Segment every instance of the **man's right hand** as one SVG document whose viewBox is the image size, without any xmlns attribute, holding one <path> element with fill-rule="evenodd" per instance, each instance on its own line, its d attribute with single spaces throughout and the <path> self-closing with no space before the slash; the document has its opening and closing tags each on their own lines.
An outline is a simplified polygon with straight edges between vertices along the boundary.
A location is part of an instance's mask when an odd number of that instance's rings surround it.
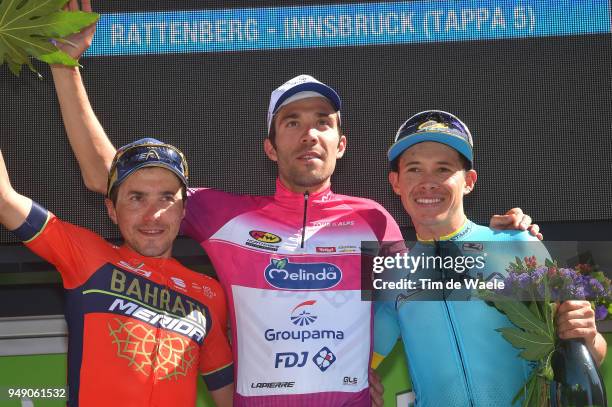
<svg viewBox="0 0 612 407">
<path fill-rule="evenodd" d="M 61 50 L 69 55 L 77 61 L 91 45 L 96 28 L 95 22 L 78 33 L 69 36 L 64 39 L 68 42 L 64 42 L 57 41 L 56 46 Z M 91 0 L 81 0 L 82 8 L 79 8 L 78 0 L 70 0 L 63 10 L 68 11 L 78 11 L 91 12 Z"/>
</svg>

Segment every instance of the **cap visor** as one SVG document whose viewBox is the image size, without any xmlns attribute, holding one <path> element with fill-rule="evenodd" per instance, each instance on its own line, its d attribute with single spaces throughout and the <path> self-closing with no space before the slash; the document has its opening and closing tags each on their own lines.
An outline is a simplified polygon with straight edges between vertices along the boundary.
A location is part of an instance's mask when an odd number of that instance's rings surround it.
<svg viewBox="0 0 612 407">
<path fill-rule="evenodd" d="M 416 144 L 427 141 L 436 142 L 447 145 L 456 150 L 472 163 L 473 161 L 473 153 L 471 148 L 467 142 L 463 138 L 445 133 L 433 132 L 427 132 L 419 134 L 407 136 L 394 143 L 388 151 L 388 160 L 391 162 L 398 158 L 405 150 Z"/>
<path fill-rule="evenodd" d="M 330 87 L 321 83 L 311 82 L 307 82 L 295 86 L 292 88 L 284 92 L 282 96 L 278 99 L 274 107 L 273 113 L 276 113 L 285 100 L 298 93 L 306 91 L 310 91 L 315 92 L 323 96 L 329 100 L 334 108 L 338 111 L 341 109 L 341 103 L 339 95 Z"/>
</svg>

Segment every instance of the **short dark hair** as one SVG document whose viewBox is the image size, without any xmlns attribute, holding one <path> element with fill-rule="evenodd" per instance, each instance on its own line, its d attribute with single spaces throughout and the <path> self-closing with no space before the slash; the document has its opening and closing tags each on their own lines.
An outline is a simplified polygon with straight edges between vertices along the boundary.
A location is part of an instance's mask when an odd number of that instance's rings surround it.
<svg viewBox="0 0 612 407">
<path fill-rule="evenodd" d="M 457 150 L 457 153 L 461 162 L 463 170 L 468 171 L 473 168 L 472 167 L 468 159 L 460 153 Z M 402 155 L 401 153 L 396 159 L 390 162 L 390 168 L 392 172 L 398 172 L 399 170 L 399 162 Z"/>
</svg>

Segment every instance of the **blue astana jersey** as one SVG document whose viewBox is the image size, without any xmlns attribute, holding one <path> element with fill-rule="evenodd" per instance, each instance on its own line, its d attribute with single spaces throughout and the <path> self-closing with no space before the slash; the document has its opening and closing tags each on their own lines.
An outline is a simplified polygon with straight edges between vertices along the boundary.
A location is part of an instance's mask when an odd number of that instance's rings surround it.
<svg viewBox="0 0 612 407">
<path fill-rule="evenodd" d="M 507 342 L 496 329 L 513 326 L 511 322 L 495 308 L 474 296 L 472 290 L 421 290 L 418 283 L 415 289 L 394 293 L 392 300 L 377 301 L 375 305 L 375 327 L 374 360 L 378 361 L 392 350 L 398 338 L 402 338 L 418 407 L 434 407 L 463 406 L 480 407 L 511 406 L 514 397 L 524 384 L 531 370 L 529 363 L 518 356 L 520 351 Z M 449 280 L 460 281 L 465 288 L 465 280 L 477 279 L 491 282 L 504 280 L 508 266 L 515 258 L 536 255 L 539 264 L 549 257 L 544 245 L 525 231 L 499 231 L 467 221 L 458 231 L 435 242 L 420 241 L 410 251 L 409 256 L 426 256 L 431 255 L 480 258 L 480 266 L 461 272 L 449 272 L 434 268 L 421 268 L 412 273 L 404 273 L 403 277 L 417 282 L 421 279 L 445 282 Z"/>
</svg>

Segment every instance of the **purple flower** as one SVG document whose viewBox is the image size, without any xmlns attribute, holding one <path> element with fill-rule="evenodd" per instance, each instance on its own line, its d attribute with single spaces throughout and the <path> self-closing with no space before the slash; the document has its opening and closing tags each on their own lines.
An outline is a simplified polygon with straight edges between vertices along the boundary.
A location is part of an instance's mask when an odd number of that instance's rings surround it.
<svg viewBox="0 0 612 407">
<path fill-rule="evenodd" d="M 511 264 L 505 279 L 504 295 L 524 301 L 543 300 L 545 296 L 546 285 L 548 288 L 551 301 L 561 301 L 573 299 L 595 301 L 595 305 L 607 304 L 612 302 L 612 285 L 608 279 L 602 280 L 580 273 L 581 268 L 558 268 L 532 264 L 527 269 Z M 598 313 L 603 314 L 603 308 Z M 550 273 L 551 269 L 554 269 L 554 273 Z"/>
<path fill-rule="evenodd" d="M 570 292 L 570 298 L 573 299 L 583 300 L 586 299 L 585 288 L 584 286 L 575 286 Z"/>
<path fill-rule="evenodd" d="M 595 309 L 595 319 L 598 320 L 603 320 L 607 317 L 608 313 L 607 307 L 604 305 L 597 305 Z"/>
<path fill-rule="evenodd" d="M 594 299 L 597 298 L 601 297 L 605 294 L 605 290 L 601 283 L 599 281 L 594 278 L 590 278 L 588 285 L 585 285 L 589 288 L 590 298 Z"/>
<path fill-rule="evenodd" d="M 531 279 L 529 273 L 521 273 L 523 274 L 519 274 L 517 279 L 518 281 L 518 285 L 520 289 L 527 289 L 531 283 Z"/>
</svg>

